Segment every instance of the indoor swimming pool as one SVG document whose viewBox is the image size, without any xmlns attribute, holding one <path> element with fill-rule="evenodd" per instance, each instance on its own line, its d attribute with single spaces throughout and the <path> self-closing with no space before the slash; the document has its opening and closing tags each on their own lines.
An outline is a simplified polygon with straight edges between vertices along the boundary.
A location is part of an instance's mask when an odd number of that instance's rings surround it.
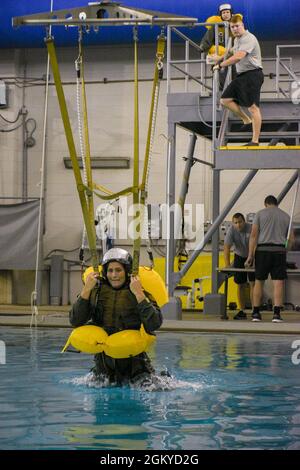
<svg viewBox="0 0 300 470">
<path fill-rule="evenodd" d="M 65 329 L 37 329 L 1 327 L 0 338 L 5 344 L 6 356 L 0 365 L 0 399 L 1 405 L 0 436 L 0 448 L 5 450 L 26 449 L 55 449 L 140 450 L 265 449 L 300 449 L 300 364 L 292 363 L 293 341 L 300 339 L 294 336 L 185 333 L 172 333 L 162 332 L 157 335 L 157 342 L 150 355 L 157 371 L 168 369 L 172 377 L 160 378 L 159 385 L 150 390 L 134 388 L 99 387 L 91 379 L 92 356 L 73 353 L 59 353 L 70 331 Z"/>
</svg>

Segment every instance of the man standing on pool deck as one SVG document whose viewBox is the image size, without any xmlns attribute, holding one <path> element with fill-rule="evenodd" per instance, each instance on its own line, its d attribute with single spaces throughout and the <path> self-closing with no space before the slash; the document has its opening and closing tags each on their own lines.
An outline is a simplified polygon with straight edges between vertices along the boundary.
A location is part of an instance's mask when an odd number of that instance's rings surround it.
<svg viewBox="0 0 300 470">
<path fill-rule="evenodd" d="M 220 69 L 236 64 L 237 76 L 229 85 L 223 93 L 220 101 L 223 106 L 227 108 L 240 118 L 244 122 L 242 127 L 246 130 L 252 123 L 252 140 L 245 146 L 258 146 L 262 120 L 259 106 L 260 98 L 260 90 L 264 80 L 262 68 L 261 51 L 258 41 L 254 35 L 245 29 L 241 15 L 237 14 L 232 16 L 230 23 L 230 27 L 232 34 L 235 38 L 233 48 L 233 55 L 215 66 Z M 247 108 L 252 118 L 240 108 L 241 106 Z"/>
<path fill-rule="evenodd" d="M 288 214 L 278 208 L 277 199 L 272 195 L 268 195 L 264 201 L 265 209 L 258 211 L 253 222 L 249 245 L 249 255 L 244 266 L 251 266 L 253 262 L 255 253 L 255 283 L 253 295 L 253 306 L 252 321 L 256 322 L 261 321 L 260 307 L 263 291 L 263 285 L 269 274 L 271 274 L 274 290 L 274 297 L 273 322 L 277 323 L 282 321 L 280 311 L 283 301 L 284 280 L 286 279 L 286 246 L 291 247 L 294 241 L 294 235 L 292 230 L 287 241 L 290 219 Z"/>
<path fill-rule="evenodd" d="M 237 268 L 243 268 L 248 255 L 250 232 L 251 234 L 251 224 L 247 223 L 243 214 L 241 213 L 235 213 L 232 218 L 232 223 L 226 235 L 224 242 L 224 263 L 225 267 L 230 267 L 230 250 L 233 245 L 234 251 L 234 257 L 233 266 Z M 250 289 L 250 293 L 251 305 L 252 303 L 252 299 L 255 277 L 254 273 L 240 272 L 234 272 L 234 281 L 237 285 L 237 296 L 240 310 L 233 318 L 236 320 L 243 320 L 248 318 L 244 310 L 246 306 L 246 293 L 247 281 L 249 281 Z"/>
</svg>

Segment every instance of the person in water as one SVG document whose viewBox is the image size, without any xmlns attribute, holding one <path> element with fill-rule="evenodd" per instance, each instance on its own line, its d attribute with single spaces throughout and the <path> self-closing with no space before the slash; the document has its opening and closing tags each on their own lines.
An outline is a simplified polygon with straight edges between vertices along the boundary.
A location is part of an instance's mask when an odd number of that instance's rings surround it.
<svg viewBox="0 0 300 470">
<path fill-rule="evenodd" d="M 87 323 L 100 326 L 110 335 L 123 330 L 139 330 L 142 324 L 147 333 L 151 334 L 162 325 L 162 317 L 160 309 L 153 298 L 144 291 L 138 276 L 131 275 L 132 265 L 132 257 L 126 250 L 119 248 L 112 248 L 105 253 L 102 262 L 102 276 L 94 272 L 89 274 L 80 295 L 70 311 L 70 322 L 73 327 L 79 327 Z M 149 358 L 145 352 L 129 358 L 115 359 L 102 352 L 95 355 L 95 366 L 92 370 L 96 379 L 103 380 L 107 379 L 110 384 L 121 385 L 135 383 L 149 382 L 154 371 Z"/>
</svg>

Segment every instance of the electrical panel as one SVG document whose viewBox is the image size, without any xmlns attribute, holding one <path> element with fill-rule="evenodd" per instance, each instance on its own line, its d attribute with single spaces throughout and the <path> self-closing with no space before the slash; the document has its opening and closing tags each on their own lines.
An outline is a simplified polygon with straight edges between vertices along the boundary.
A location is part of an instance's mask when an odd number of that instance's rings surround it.
<svg viewBox="0 0 300 470">
<path fill-rule="evenodd" d="M 0 80 L 0 108 L 5 109 L 3 108 L 8 108 L 8 88 L 6 83 L 2 80 Z"/>
</svg>

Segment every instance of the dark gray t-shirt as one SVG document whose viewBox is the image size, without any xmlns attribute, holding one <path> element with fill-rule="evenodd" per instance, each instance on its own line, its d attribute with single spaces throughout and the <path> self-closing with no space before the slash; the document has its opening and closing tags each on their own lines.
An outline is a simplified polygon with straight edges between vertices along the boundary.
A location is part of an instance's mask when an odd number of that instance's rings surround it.
<svg viewBox="0 0 300 470">
<path fill-rule="evenodd" d="M 252 227 L 250 223 L 246 223 L 242 231 L 239 231 L 232 225 L 229 229 L 224 240 L 224 244 L 231 246 L 233 246 L 234 252 L 239 256 L 246 258 L 248 257 L 249 241 L 251 231 Z"/>
<path fill-rule="evenodd" d="M 285 212 L 275 206 L 271 206 L 261 210 L 257 212 L 254 219 L 253 224 L 257 225 L 259 230 L 258 242 L 256 243 L 259 245 L 263 245 L 268 244 L 285 246 L 288 230 L 290 219 L 289 215 Z"/>
</svg>

